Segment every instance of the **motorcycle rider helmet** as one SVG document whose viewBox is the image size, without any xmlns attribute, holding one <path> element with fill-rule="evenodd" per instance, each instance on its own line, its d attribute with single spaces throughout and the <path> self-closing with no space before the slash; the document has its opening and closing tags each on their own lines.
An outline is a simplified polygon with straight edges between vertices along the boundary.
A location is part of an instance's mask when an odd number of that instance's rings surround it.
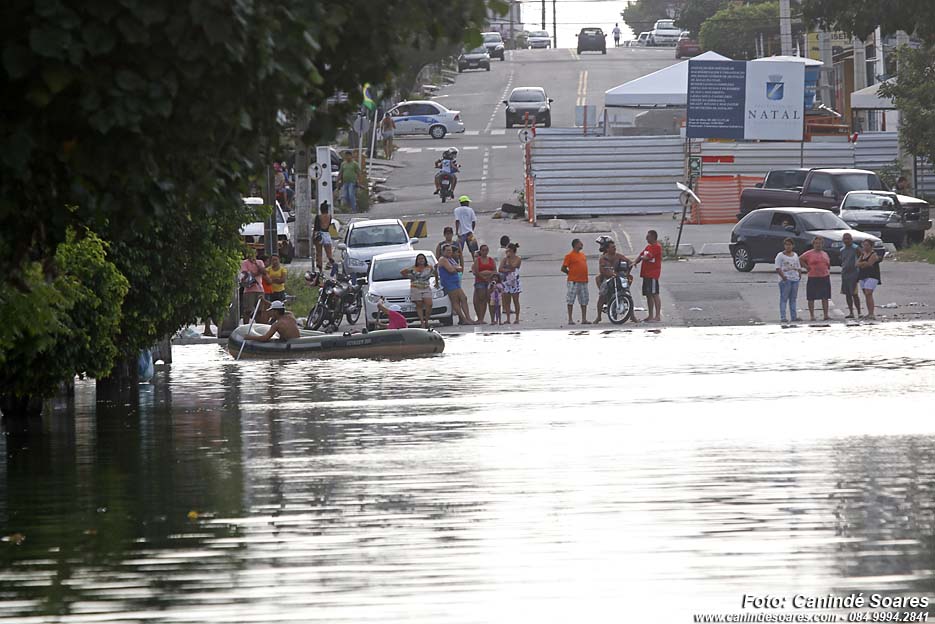
<svg viewBox="0 0 935 624">
<path fill-rule="evenodd" d="M 449 147 L 445 152 L 445 153 L 449 159 L 455 159 L 458 157 L 459 153 L 458 149 L 455 147 Z"/>
<path fill-rule="evenodd" d="M 595 241 L 599 246 L 599 251 L 604 254 L 609 244 L 613 244 L 614 240 L 610 237 L 606 235 L 599 236 Z"/>
</svg>

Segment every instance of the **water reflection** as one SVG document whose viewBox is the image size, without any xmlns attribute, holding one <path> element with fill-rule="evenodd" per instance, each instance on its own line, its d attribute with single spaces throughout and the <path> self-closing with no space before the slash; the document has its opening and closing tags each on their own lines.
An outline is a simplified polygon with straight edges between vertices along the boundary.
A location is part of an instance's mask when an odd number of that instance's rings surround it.
<svg viewBox="0 0 935 624">
<path fill-rule="evenodd" d="M 933 401 L 935 377 L 931 347 L 935 325 L 916 324 L 786 331 L 774 328 L 562 333 L 458 337 L 440 357 L 416 361 L 234 362 L 218 348 L 199 346 L 177 349 L 174 367 L 149 386 L 105 399 L 79 383 L 73 408 L 43 421 L 41 431 L 0 438 L 5 463 L 0 474 L 0 535 L 25 534 L 23 543 L 0 542 L 0 621 L 386 622 L 619 621 L 643 614 L 650 621 L 686 621 L 696 610 L 735 610 L 742 592 L 820 594 L 852 591 L 933 594 L 935 435 L 919 408 Z"/>
</svg>

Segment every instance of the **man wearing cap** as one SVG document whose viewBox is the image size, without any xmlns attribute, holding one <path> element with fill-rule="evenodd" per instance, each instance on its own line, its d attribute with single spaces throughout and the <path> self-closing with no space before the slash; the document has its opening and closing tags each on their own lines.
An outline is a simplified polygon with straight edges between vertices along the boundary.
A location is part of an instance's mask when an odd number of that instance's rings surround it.
<svg viewBox="0 0 935 624">
<path fill-rule="evenodd" d="M 463 248 L 465 244 L 469 239 L 473 241 L 474 237 L 474 229 L 476 226 L 476 216 L 474 211 L 470 205 L 471 201 L 468 196 L 462 195 L 459 199 L 460 205 L 454 210 L 455 226 L 455 233 L 458 238 L 459 248 L 463 253 Z M 477 246 L 475 241 L 474 245 L 468 245 L 468 247 L 473 259 Z"/>
<path fill-rule="evenodd" d="M 387 315 L 388 321 L 385 325 L 385 329 L 404 329 L 408 327 L 408 323 L 404 316 L 401 313 L 401 308 L 398 304 L 393 304 L 389 306 L 385 306 L 385 301 L 381 299 L 377 304 L 377 309 Z M 381 322 L 381 328 L 383 325 Z"/>
<path fill-rule="evenodd" d="M 359 164 L 354 160 L 350 149 L 343 152 L 344 161 L 340 165 L 338 180 L 341 190 L 341 199 L 345 204 L 349 206 L 352 213 L 357 213 L 357 186 L 362 173 Z"/>
<path fill-rule="evenodd" d="M 287 341 L 292 339 L 299 338 L 300 334 L 297 321 L 293 314 L 287 311 L 282 301 L 273 301 L 268 310 L 274 320 L 267 333 L 261 336 L 250 334 L 246 335 L 243 339 L 264 342 L 269 342 L 277 332 L 279 336 L 278 341 Z"/>
</svg>

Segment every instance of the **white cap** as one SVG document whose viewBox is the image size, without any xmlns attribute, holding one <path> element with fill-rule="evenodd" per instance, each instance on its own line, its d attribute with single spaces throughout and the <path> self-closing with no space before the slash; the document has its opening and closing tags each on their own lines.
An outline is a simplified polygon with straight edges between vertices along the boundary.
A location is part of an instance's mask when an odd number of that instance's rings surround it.
<svg viewBox="0 0 935 624">
<path fill-rule="evenodd" d="M 389 305 L 388 309 L 395 312 L 400 312 L 402 308 L 398 304 L 394 304 L 390 306 Z"/>
<path fill-rule="evenodd" d="M 276 310 L 285 311 L 285 306 L 283 302 L 278 300 L 277 301 L 273 301 L 270 305 L 270 310 Z"/>
</svg>

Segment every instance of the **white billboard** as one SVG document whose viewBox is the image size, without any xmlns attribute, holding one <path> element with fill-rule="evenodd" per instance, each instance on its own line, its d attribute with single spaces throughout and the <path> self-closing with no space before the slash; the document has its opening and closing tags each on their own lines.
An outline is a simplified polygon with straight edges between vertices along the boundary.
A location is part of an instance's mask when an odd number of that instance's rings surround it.
<svg viewBox="0 0 935 624">
<path fill-rule="evenodd" d="M 805 66 L 801 62 L 769 62 L 747 63 L 746 74 L 746 94 L 744 110 L 744 138 L 764 140 L 802 140 L 803 136 L 805 85 Z"/>
</svg>

